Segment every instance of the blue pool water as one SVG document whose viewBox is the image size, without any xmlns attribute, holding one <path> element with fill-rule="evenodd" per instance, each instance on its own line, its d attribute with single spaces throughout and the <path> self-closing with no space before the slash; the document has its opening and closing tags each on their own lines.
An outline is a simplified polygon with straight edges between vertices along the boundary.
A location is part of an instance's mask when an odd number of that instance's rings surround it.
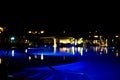
<svg viewBox="0 0 120 80">
<path fill-rule="evenodd" d="M 35 48 L 29 48 L 21 50 L 14 49 L 12 50 L 0 50 L 0 63 L 1 71 L 2 73 L 2 68 L 6 67 L 1 65 L 3 65 L 6 63 L 8 63 L 6 70 L 8 70 L 7 75 L 8 73 L 9 78 L 21 78 L 21 80 L 24 78 L 35 80 L 120 80 L 119 73 L 120 75 L 120 56 L 119 49 L 117 49 L 114 47 L 92 47 L 94 46 L 88 47 L 61 47 L 45 46 L 41 46 L 43 47 Z"/>
</svg>

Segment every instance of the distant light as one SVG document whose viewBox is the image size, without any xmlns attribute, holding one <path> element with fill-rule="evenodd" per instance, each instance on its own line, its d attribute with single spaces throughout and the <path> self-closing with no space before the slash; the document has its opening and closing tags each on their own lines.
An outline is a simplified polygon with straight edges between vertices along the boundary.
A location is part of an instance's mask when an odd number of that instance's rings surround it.
<svg viewBox="0 0 120 80">
<path fill-rule="evenodd" d="M 34 32 L 37 33 L 37 31 Z"/>
<path fill-rule="evenodd" d="M 0 65 L 2 63 L 2 59 L 0 57 Z"/>
<path fill-rule="evenodd" d="M 29 56 L 29 60 L 31 60 L 31 56 Z"/>
<path fill-rule="evenodd" d="M 66 33 L 66 31 L 63 31 L 63 33 Z"/>
<path fill-rule="evenodd" d="M 90 31 L 89 33 L 91 33 Z"/>
<path fill-rule="evenodd" d="M 117 49 L 116 51 L 116 57 L 118 57 L 119 56 L 118 51 Z"/>
<path fill-rule="evenodd" d="M 117 35 L 114 37 L 118 38 L 120 36 Z"/>
<path fill-rule="evenodd" d="M 28 31 L 28 33 L 32 33 L 32 31 Z"/>
<path fill-rule="evenodd" d="M 43 54 L 41 54 L 41 60 L 45 59 L 44 58 Z"/>
<path fill-rule="evenodd" d="M 9 39 L 14 40 L 15 40 L 15 37 L 12 37 Z"/>
<path fill-rule="evenodd" d="M 98 38 L 98 35 L 93 36 L 96 38 Z"/>
<path fill-rule="evenodd" d="M 39 32 L 42 34 L 45 32 L 43 30 Z"/>
<path fill-rule="evenodd" d="M 112 43 L 114 40 L 115 39 L 112 39 Z"/>
<path fill-rule="evenodd" d="M 91 37 L 90 34 L 89 37 Z"/>
<path fill-rule="evenodd" d="M 26 39 L 25 42 L 26 43 L 28 43 L 30 41 Z"/>
<path fill-rule="evenodd" d="M 83 55 L 83 47 L 78 47 L 78 53 L 79 51 L 82 57 Z"/>
<path fill-rule="evenodd" d="M 74 56 L 75 52 L 75 47 L 72 47 L 72 53 Z"/>
<path fill-rule="evenodd" d="M 3 27 L 0 27 L 0 32 L 3 32 L 4 31 Z"/>
<path fill-rule="evenodd" d="M 36 58 L 37 58 L 37 55 L 33 56 Z"/>
</svg>

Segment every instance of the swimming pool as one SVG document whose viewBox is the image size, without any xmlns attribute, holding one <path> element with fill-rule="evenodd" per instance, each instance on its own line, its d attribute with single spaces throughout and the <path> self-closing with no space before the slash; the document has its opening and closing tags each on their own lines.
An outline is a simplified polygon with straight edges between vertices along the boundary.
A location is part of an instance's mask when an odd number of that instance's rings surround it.
<svg viewBox="0 0 120 80">
<path fill-rule="evenodd" d="M 49 69 L 67 71 L 69 72 L 68 69 L 71 71 L 76 73 L 77 70 L 77 72 L 80 70 L 84 72 L 81 73 L 86 73 L 87 75 L 89 78 L 88 80 L 92 80 L 92 78 L 90 77 L 89 76 L 95 73 L 99 75 L 98 73 L 93 70 L 96 70 L 101 73 L 101 71 L 103 68 L 102 69 L 99 67 L 105 67 L 105 70 L 110 71 L 109 68 L 113 70 L 111 71 L 114 73 L 119 74 L 119 71 L 116 71 L 116 69 L 119 70 L 120 62 L 120 57 L 119 59 L 120 54 L 119 53 L 119 49 L 117 49 L 114 47 L 102 47 L 98 46 L 82 47 L 61 47 L 45 46 L 41 46 L 43 47 L 33 48 L 28 48 L 21 50 L 14 49 L 12 50 L 0 50 L 0 64 L 2 65 L 4 63 L 8 62 L 8 65 L 6 69 L 8 70 L 8 74 L 12 74 L 15 75 L 15 73 L 19 73 L 20 72 L 24 73 L 24 69 L 26 74 L 27 73 L 30 71 L 28 70 L 30 67 L 30 70 L 42 67 L 48 67 Z M 66 65 L 68 64 L 72 64 L 70 66 Z M 71 75 L 76 75 L 74 74 L 68 73 Z M 93 69 L 92 73 L 90 73 L 92 69 Z M 3 68 L 1 65 L 1 70 Z M 110 73 L 107 75 L 112 75 Z M 78 64 L 74 63 L 77 62 L 78 62 Z M 47 80 L 51 80 L 53 79 L 49 79 Z M 45 69 L 40 68 L 43 70 Z M 40 69 L 36 70 L 39 71 Z M 113 67 L 115 69 L 112 69 Z M 27 71 L 25 70 L 26 68 L 27 70 Z M 37 72 L 36 76 L 38 74 Z M 109 79 L 112 80 L 112 79 L 113 78 Z M 45 71 L 47 70 L 46 68 Z M 85 80 L 87 79 L 82 79 Z M 96 65 L 96 69 L 95 67 Z M 113 77 L 115 77 L 114 75 Z M 84 69 L 81 69 L 82 68 Z M 98 69 L 100 70 L 97 70 Z M 20 77 L 20 74 L 19 75 Z M 68 74 L 67 75 L 68 77 Z"/>
</svg>

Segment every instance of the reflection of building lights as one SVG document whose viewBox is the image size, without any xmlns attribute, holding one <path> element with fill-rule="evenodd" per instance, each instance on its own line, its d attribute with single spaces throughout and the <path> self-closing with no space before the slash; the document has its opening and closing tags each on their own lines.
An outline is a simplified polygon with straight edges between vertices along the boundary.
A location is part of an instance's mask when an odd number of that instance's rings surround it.
<svg viewBox="0 0 120 80">
<path fill-rule="evenodd" d="M 41 54 L 41 60 L 45 59 L 44 58 L 43 54 Z"/>
<path fill-rule="evenodd" d="M 12 56 L 14 56 L 14 50 L 12 50 Z"/>
<path fill-rule="evenodd" d="M 79 51 L 82 57 L 83 54 L 83 47 L 78 47 L 78 53 Z"/>
<path fill-rule="evenodd" d="M 77 39 L 75 39 L 75 45 L 77 45 Z"/>
<path fill-rule="evenodd" d="M 105 49 L 106 54 L 108 54 L 108 50 L 106 46 Z"/>
<path fill-rule="evenodd" d="M 36 58 L 37 58 L 37 55 L 33 56 Z"/>
<path fill-rule="evenodd" d="M 116 57 L 118 57 L 118 50 L 116 50 Z"/>
<path fill-rule="evenodd" d="M 25 53 L 27 53 L 27 49 L 25 49 Z"/>
<path fill-rule="evenodd" d="M 118 53 L 116 53 L 116 57 L 118 57 Z"/>
<path fill-rule="evenodd" d="M 95 51 L 97 52 L 98 51 L 98 47 L 95 47 Z"/>
<path fill-rule="evenodd" d="M 63 47 L 64 48 L 60 48 L 61 53 L 62 52 L 67 52 L 65 51 L 69 52 L 71 50 L 69 48 Z"/>
<path fill-rule="evenodd" d="M 72 47 L 72 52 L 74 56 L 75 53 L 75 49 L 76 48 Z"/>
<path fill-rule="evenodd" d="M 0 65 L 2 63 L 2 59 L 0 57 Z"/>
<path fill-rule="evenodd" d="M 29 56 L 29 60 L 31 60 L 31 56 Z"/>
<path fill-rule="evenodd" d="M 111 51 L 114 52 L 114 50 Z"/>
<path fill-rule="evenodd" d="M 103 52 L 100 52 L 100 56 L 102 53 Z"/>
<path fill-rule="evenodd" d="M 54 53 L 56 53 L 56 48 L 58 47 L 54 46 Z"/>
<path fill-rule="evenodd" d="M 85 49 L 85 53 L 86 52 L 89 50 Z"/>
</svg>

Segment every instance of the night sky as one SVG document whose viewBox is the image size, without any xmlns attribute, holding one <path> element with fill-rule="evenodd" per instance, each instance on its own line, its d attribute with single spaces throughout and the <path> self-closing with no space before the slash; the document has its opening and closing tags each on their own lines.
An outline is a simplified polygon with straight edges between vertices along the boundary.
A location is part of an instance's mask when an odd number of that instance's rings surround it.
<svg viewBox="0 0 120 80">
<path fill-rule="evenodd" d="M 83 9 L 81 8 L 76 8 L 72 7 L 68 8 L 64 7 L 61 9 L 62 8 L 57 8 L 52 9 L 50 8 L 48 9 L 36 10 L 34 12 L 33 8 L 32 10 L 27 10 L 16 12 L 15 13 L 11 11 L 10 14 L 4 14 L 0 15 L 0 26 L 5 26 L 10 29 L 14 30 L 18 30 L 27 28 L 31 29 L 30 28 L 39 30 L 40 29 L 45 29 L 50 31 L 54 31 L 58 32 L 60 30 L 64 30 L 69 31 L 74 33 L 78 33 L 90 31 L 94 31 L 96 30 L 100 32 L 107 32 L 112 33 L 110 32 L 120 33 L 119 29 L 120 23 L 119 25 L 119 20 L 120 16 L 119 15 L 119 11 L 113 8 L 114 9 L 108 8 L 90 8 L 88 7 Z M 19 13 L 20 12 L 22 13 Z"/>
</svg>

